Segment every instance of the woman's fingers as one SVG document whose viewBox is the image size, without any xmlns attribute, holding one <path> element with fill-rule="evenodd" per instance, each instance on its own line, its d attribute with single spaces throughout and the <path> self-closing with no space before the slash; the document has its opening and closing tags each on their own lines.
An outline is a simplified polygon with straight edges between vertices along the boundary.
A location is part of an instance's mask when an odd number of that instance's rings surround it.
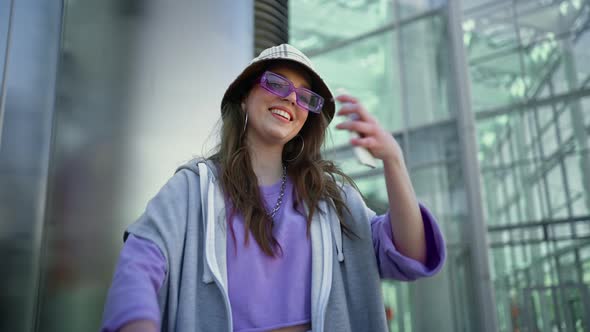
<svg viewBox="0 0 590 332">
<path fill-rule="evenodd" d="M 349 120 L 336 125 L 337 130 L 338 129 L 342 129 L 354 131 L 359 133 L 363 135 L 373 135 L 376 129 L 374 124 L 362 121 L 353 120 Z"/>
<path fill-rule="evenodd" d="M 371 149 L 377 146 L 377 141 L 375 137 L 374 136 L 370 136 L 368 137 L 352 138 L 350 141 L 352 145 L 359 146 L 369 149 Z"/>
<path fill-rule="evenodd" d="M 347 95 L 340 95 L 335 98 L 339 101 L 343 103 L 339 110 L 337 115 L 344 116 L 356 115 L 356 119 L 369 122 L 375 122 L 375 120 L 367 110 L 359 103 L 357 99 L 351 96 Z"/>
<path fill-rule="evenodd" d="M 358 103 L 358 99 L 350 95 L 346 94 L 341 94 L 335 97 L 336 100 L 342 103 L 350 102 L 351 103 Z"/>
</svg>

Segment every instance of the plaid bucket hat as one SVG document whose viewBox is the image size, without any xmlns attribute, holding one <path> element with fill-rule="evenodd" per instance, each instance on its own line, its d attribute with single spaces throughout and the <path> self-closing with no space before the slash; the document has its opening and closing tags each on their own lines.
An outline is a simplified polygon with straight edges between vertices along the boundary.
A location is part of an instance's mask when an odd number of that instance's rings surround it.
<svg viewBox="0 0 590 332">
<path fill-rule="evenodd" d="M 247 66 L 228 87 L 221 101 L 222 117 L 224 114 L 224 106 L 230 102 L 239 103 L 248 91 L 247 91 L 266 67 L 271 63 L 275 61 L 288 61 L 298 64 L 309 73 L 312 79 L 311 85 L 313 90 L 324 98 L 324 105 L 321 112 L 326 114 L 329 123 L 333 119 L 335 111 L 335 105 L 332 92 L 324 81 L 314 68 L 311 60 L 299 50 L 293 46 L 288 44 L 283 44 L 271 47 L 264 50 L 255 58 Z"/>
</svg>

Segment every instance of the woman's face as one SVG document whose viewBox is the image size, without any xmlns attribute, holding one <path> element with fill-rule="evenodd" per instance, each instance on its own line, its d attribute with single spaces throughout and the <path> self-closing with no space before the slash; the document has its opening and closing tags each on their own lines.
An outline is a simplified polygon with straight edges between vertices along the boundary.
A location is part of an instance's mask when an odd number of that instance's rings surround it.
<svg viewBox="0 0 590 332">
<path fill-rule="evenodd" d="M 278 145 L 283 146 L 294 137 L 298 134 L 308 117 L 308 111 L 297 105 L 295 92 L 284 98 L 275 95 L 256 84 L 252 88 L 249 94 L 242 104 L 242 108 L 248 113 L 247 136 L 250 143 L 266 145 Z M 292 82 L 296 88 L 301 87 L 310 88 L 310 84 L 299 71 L 290 67 L 282 66 L 277 66 L 268 70 L 286 78 Z"/>
</svg>

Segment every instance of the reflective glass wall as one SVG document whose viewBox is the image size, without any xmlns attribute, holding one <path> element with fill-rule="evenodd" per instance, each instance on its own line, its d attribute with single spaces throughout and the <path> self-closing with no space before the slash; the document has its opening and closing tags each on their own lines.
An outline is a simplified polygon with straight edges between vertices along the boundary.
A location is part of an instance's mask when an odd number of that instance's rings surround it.
<svg viewBox="0 0 590 332">
<path fill-rule="evenodd" d="M 52 125 L 55 113 L 53 106 L 55 98 L 56 65 L 58 61 L 62 6 L 60 1 L 24 0 L 0 0 L 0 262 L 0 331 L 29 331 L 33 330 L 40 265 L 41 231 L 44 217 L 48 176 L 47 172 L 50 158 Z"/>
<path fill-rule="evenodd" d="M 488 313 L 494 320 L 494 327 L 501 331 L 590 331 L 589 287 L 590 283 L 590 155 L 588 151 L 590 126 L 590 50 L 589 1 L 522 0 L 518 1 L 407 1 L 403 0 L 327 1 L 290 1 L 290 42 L 305 50 L 333 88 L 341 88 L 359 97 L 368 109 L 396 138 L 404 150 L 417 195 L 437 216 L 447 238 L 449 255 L 447 263 L 440 276 L 415 283 L 383 282 L 383 292 L 391 331 L 481 331 L 482 321 L 478 300 L 493 305 Z M 387 208 L 386 190 L 378 170 L 372 171 L 356 163 L 348 146 L 346 133 L 333 130 L 326 148 L 355 179 L 375 210 L 381 212 Z M 477 232 L 483 233 L 487 272 L 473 264 L 478 253 L 473 238 Z M 460 122 L 476 128 L 474 155 L 466 156 L 464 129 Z M 463 65 L 469 76 L 459 77 L 453 69 L 459 51 L 467 57 Z M 479 191 L 473 192 L 467 169 L 475 164 Z M 461 94 L 469 97 L 468 116 L 457 110 L 464 108 L 459 101 Z M 459 28 L 461 43 L 456 48 L 451 41 L 456 24 Z M 481 207 L 478 219 L 469 200 L 475 197 Z M 489 292 L 481 286 L 491 278 Z M 473 231 L 473 223 L 481 224 L 480 231 Z M 461 17 L 460 22 L 450 21 L 448 17 Z M 460 15 L 449 15 L 458 6 Z M 475 162 L 470 164 L 461 161 L 470 158 Z"/>
<path fill-rule="evenodd" d="M 465 47 L 468 53 L 472 92 L 472 108 L 476 113 L 485 217 L 490 236 L 490 250 L 499 321 L 502 330 L 541 331 L 588 331 L 590 327 L 590 134 L 590 2 L 581 0 L 573 1 L 506 1 L 466 2 L 463 26 Z"/>
<path fill-rule="evenodd" d="M 0 260 L 0 331 L 99 331 L 103 306 L 121 246 L 123 230 L 143 212 L 148 201 L 173 174 L 177 166 L 208 151 L 217 141 L 215 128 L 219 115 L 219 104 L 225 88 L 250 59 L 253 52 L 253 1 L 193 1 L 77 0 L 57 1 L 35 0 L 0 0 Z"/>
</svg>

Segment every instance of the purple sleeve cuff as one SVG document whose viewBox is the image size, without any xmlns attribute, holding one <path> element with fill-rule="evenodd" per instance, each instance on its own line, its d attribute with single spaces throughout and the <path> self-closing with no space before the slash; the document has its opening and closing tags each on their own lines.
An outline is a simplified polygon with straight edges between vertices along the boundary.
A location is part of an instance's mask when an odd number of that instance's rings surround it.
<svg viewBox="0 0 590 332">
<path fill-rule="evenodd" d="M 117 331 L 127 323 L 138 320 L 149 320 L 155 322 L 159 329 L 161 315 L 158 300 L 158 292 L 163 283 L 166 273 L 166 260 L 159 248 L 151 241 L 137 237 L 131 234 L 127 239 L 121 252 L 115 271 L 112 284 L 109 290 L 105 304 L 101 332 Z"/>
<path fill-rule="evenodd" d="M 372 238 L 380 274 L 382 278 L 394 279 L 406 281 L 412 281 L 424 277 L 428 277 L 437 273 L 443 266 L 446 256 L 446 252 L 444 240 L 435 219 L 425 206 L 420 203 L 420 210 L 424 226 L 427 254 L 427 258 L 425 264 L 401 254 L 396 248 L 394 244 L 391 229 L 389 212 L 383 215 L 375 216 L 371 221 Z"/>
</svg>

